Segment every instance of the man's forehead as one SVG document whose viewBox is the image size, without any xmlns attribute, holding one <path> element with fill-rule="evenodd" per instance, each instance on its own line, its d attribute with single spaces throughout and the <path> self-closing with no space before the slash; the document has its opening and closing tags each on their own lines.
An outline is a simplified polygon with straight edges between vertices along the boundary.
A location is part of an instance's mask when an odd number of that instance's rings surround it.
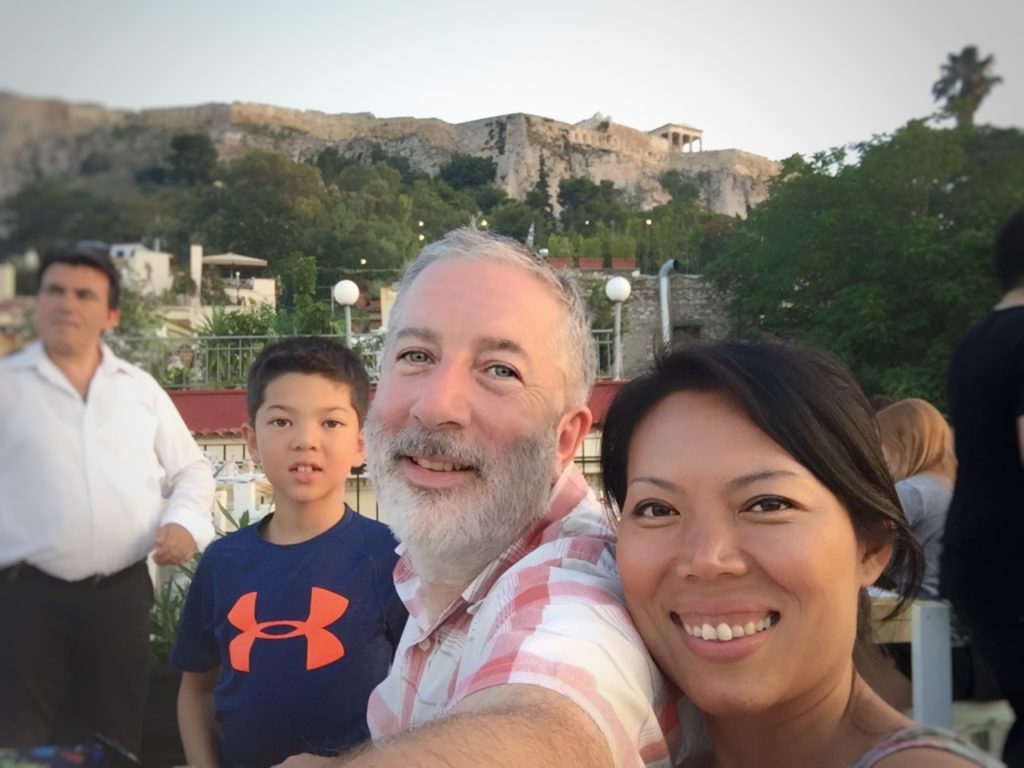
<svg viewBox="0 0 1024 768">
<path fill-rule="evenodd" d="M 429 265 L 406 287 L 399 298 L 402 314 L 451 313 L 463 309 L 481 308 L 483 304 L 498 307 L 507 315 L 531 317 L 546 310 L 557 309 L 559 303 L 552 288 L 539 276 L 518 264 L 480 259 L 453 259 L 439 260 Z M 459 301 L 454 307 L 451 301 Z"/>
<path fill-rule="evenodd" d="M 46 285 L 58 284 L 76 287 L 109 287 L 110 282 L 108 276 L 99 268 L 86 265 L 77 265 L 62 263 L 55 263 L 48 267 L 43 274 L 41 284 Z"/>
</svg>

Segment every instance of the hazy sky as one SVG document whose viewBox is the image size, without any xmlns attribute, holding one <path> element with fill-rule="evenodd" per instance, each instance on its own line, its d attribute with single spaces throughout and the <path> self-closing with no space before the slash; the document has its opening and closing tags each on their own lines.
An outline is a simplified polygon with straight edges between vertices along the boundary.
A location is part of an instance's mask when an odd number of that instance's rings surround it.
<svg viewBox="0 0 1024 768">
<path fill-rule="evenodd" d="M 872 137 L 934 110 L 930 89 L 947 54 L 971 43 L 996 56 L 995 71 L 1005 79 L 981 108 L 978 121 L 1024 126 L 1024 0 L 866 0 L 856 3 L 821 0 L 625 0 L 487 2 L 483 0 L 380 0 L 376 2 L 221 0 L 0 0 L 0 90 L 129 108 L 246 100 L 331 113 L 369 111 L 378 116 L 436 117 L 456 122 L 521 111 L 574 123 L 600 111 L 619 123 L 648 131 L 666 122 L 686 122 L 704 129 L 706 149 L 735 147 L 777 158 Z"/>
</svg>

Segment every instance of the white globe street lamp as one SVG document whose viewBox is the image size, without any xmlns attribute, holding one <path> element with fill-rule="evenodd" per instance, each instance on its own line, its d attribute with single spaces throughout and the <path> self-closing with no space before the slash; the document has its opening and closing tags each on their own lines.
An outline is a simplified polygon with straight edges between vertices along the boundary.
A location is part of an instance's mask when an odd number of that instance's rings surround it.
<svg viewBox="0 0 1024 768">
<path fill-rule="evenodd" d="M 352 343 L 351 314 L 351 307 L 358 301 L 359 295 L 359 289 L 356 283 L 348 279 L 344 279 L 335 284 L 332 291 L 332 298 L 339 304 L 344 307 L 345 319 L 345 339 L 346 345 L 351 349 Z"/>
<path fill-rule="evenodd" d="M 631 291 L 631 285 L 625 277 L 616 276 L 606 281 L 605 292 L 608 299 L 613 302 L 614 314 L 614 361 L 613 378 L 617 380 L 622 379 L 621 317 L 622 303 L 629 298 Z"/>
</svg>

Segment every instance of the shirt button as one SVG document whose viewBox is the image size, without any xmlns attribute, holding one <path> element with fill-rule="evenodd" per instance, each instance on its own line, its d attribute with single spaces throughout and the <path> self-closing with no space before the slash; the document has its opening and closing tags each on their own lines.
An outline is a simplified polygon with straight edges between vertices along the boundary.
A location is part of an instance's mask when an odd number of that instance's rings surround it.
<svg viewBox="0 0 1024 768">
<path fill-rule="evenodd" d="M 425 639 L 418 643 L 418 647 L 423 651 L 428 651 L 431 647 L 431 640 L 429 639 Z"/>
</svg>

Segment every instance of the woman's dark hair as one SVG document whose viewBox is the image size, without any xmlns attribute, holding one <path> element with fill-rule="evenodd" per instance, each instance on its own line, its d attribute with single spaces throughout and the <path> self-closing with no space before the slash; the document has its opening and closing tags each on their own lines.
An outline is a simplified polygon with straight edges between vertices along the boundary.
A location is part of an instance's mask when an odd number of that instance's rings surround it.
<svg viewBox="0 0 1024 768">
<path fill-rule="evenodd" d="M 620 510 L 626 497 L 629 451 L 638 426 L 670 394 L 689 391 L 719 393 L 730 398 L 756 426 L 806 468 L 839 499 L 847 511 L 857 536 L 862 540 L 892 543 L 894 553 L 886 574 L 899 574 L 898 582 L 889 575 L 879 580 L 881 585 L 899 590 L 901 597 L 893 613 L 898 613 L 917 592 L 923 573 L 923 554 L 901 509 L 891 477 L 884 462 L 873 411 L 855 379 L 843 364 L 826 353 L 808 348 L 771 342 L 730 341 L 684 347 L 660 356 L 651 370 L 622 387 L 606 414 L 602 440 L 601 466 L 607 497 Z M 858 630 L 862 637 L 867 622 L 863 594 Z"/>
</svg>

